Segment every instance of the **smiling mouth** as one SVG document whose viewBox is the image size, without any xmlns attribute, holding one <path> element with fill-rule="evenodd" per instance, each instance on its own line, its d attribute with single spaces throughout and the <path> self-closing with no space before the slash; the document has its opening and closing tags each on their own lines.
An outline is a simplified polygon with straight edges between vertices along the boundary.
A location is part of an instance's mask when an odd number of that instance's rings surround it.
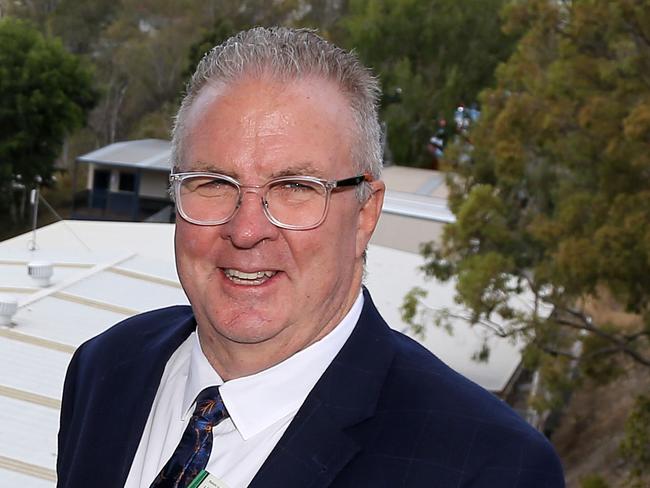
<svg viewBox="0 0 650 488">
<path fill-rule="evenodd" d="M 250 285 L 255 286 L 263 284 L 277 274 L 277 271 L 273 271 L 267 270 L 268 271 L 245 272 L 230 268 L 223 269 L 225 276 L 231 281 L 236 284 L 243 285 Z"/>
</svg>

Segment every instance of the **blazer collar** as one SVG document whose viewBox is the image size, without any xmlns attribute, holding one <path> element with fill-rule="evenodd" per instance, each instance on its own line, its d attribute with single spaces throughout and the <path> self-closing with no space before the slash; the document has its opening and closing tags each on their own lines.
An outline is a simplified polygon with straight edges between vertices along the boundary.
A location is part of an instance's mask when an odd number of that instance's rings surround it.
<svg viewBox="0 0 650 488">
<path fill-rule="evenodd" d="M 315 488 L 328 486 L 341 470 L 361 448 L 354 438 L 354 427 L 374 415 L 383 383 L 394 355 L 389 329 L 374 306 L 368 292 L 364 289 L 364 307 L 354 331 L 344 346 L 310 393 L 287 430 L 250 484 L 249 488 L 300 486 Z"/>
</svg>

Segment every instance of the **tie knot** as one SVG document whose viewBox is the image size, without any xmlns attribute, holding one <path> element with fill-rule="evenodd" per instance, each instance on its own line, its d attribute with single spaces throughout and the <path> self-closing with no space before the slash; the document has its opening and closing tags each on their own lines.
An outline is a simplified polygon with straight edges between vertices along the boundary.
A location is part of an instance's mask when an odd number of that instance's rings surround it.
<svg viewBox="0 0 650 488">
<path fill-rule="evenodd" d="M 194 411 L 193 416 L 200 418 L 212 425 L 215 425 L 228 416 L 228 414 L 219 392 L 219 387 L 215 386 L 203 389 L 197 397 L 195 410 Z"/>
</svg>

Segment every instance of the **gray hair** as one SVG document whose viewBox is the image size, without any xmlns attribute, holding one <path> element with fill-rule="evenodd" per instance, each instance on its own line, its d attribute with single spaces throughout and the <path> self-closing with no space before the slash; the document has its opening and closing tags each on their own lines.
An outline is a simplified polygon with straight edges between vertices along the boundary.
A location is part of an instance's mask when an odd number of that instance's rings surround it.
<svg viewBox="0 0 650 488">
<path fill-rule="evenodd" d="M 356 56 L 328 42 L 311 30 L 279 27 L 267 28 L 258 27 L 239 33 L 214 48 L 203 57 L 187 86 L 185 95 L 175 119 L 172 135 L 171 157 L 173 166 L 179 168 L 183 159 L 185 131 L 188 115 L 192 105 L 206 85 L 212 83 L 232 84 L 246 76 L 261 77 L 266 74 L 282 82 L 312 76 L 318 76 L 336 83 L 349 102 L 356 128 L 356 140 L 351 150 L 354 169 L 359 173 L 369 173 L 376 179 L 380 178 L 382 162 L 381 130 L 378 119 L 377 107 L 380 90 L 378 82 L 369 69 L 362 65 Z M 361 202 L 368 198 L 368 185 L 360 185 L 357 195 Z"/>
</svg>

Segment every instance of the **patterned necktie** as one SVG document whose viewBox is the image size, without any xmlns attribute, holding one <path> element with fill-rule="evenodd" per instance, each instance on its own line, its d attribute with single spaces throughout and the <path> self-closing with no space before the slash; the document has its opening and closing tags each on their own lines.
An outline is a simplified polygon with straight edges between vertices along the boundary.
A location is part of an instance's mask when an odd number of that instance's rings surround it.
<svg viewBox="0 0 650 488">
<path fill-rule="evenodd" d="M 179 444 L 169 460 L 153 482 L 150 488 L 186 488 L 197 475 L 206 467 L 212 448 L 212 428 L 228 416 L 217 387 L 213 386 L 205 389 L 198 395 L 194 412 L 183 434 Z"/>
</svg>

